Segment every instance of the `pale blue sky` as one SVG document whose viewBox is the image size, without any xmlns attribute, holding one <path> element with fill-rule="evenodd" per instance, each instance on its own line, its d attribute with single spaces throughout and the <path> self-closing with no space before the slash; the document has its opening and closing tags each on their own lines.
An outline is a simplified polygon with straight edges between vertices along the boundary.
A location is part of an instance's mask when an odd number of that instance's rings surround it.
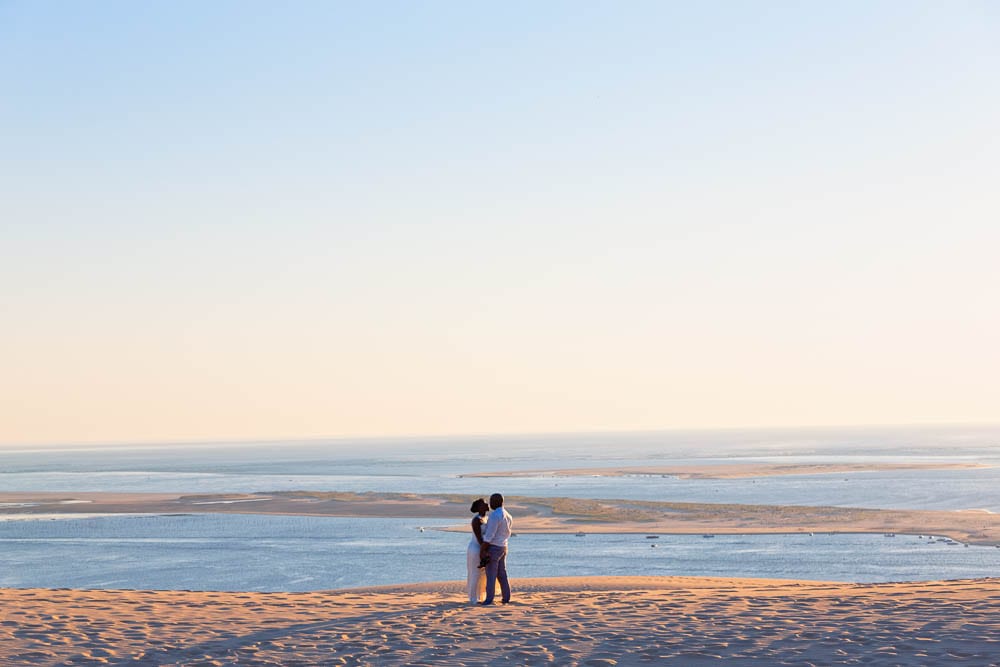
<svg viewBox="0 0 1000 667">
<path fill-rule="evenodd" d="M 687 3 L 647 2 L 502 3 L 0 2 L 0 278 L 5 288 L 0 344 L 0 442 L 25 442 L 846 424 L 1000 421 L 1000 315 L 998 309 L 1000 226 L 1000 8 L 989 2 Z"/>
</svg>

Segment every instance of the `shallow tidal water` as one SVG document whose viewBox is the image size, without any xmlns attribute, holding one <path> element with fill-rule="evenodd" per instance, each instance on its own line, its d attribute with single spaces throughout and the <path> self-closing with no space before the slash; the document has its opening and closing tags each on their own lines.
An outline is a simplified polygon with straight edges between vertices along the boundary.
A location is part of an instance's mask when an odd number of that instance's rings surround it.
<svg viewBox="0 0 1000 667">
<path fill-rule="evenodd" d="M 221 514 L 168 516 L 113 516 L 0 522 L 0 587 L 52 587 L 126 589 L 301 591 L 415 582 L 465 579 L 466 534 L 434 530 L 443 525 L 440 519 L 372 519 Z M 757 577 L 862 582 L 929 580 L 997 576 L 1000 572 L 1000 549 L 951 544 L 901 534 L 893 538 L 861 534 L 719 535 L 714 537 L 663 535 L 654 540 L 642 535 L 551 535 L 521 534 L 511 539 L 508 567 L 512 577 L 635 575 Z"/>
</svg>

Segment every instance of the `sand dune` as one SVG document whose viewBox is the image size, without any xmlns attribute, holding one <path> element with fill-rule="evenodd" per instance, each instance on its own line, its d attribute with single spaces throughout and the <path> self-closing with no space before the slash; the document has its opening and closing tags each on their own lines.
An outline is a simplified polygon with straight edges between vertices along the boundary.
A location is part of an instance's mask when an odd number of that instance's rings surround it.
<svg viewBox="0 0 1000 667">
<path fill-rule="evenodd" d="M 47 590 L 0 590 L 0 664 L 7 665 L 644 665 L 770 664 L 821 665 L 996 665 L 1000 660 L 1000 579 L 870 585 L 735 579 L 626 577 L 516 580 L 513 604 L 489 608 L 466 605 L 459 582 L 312 593 L 225 593 Z"/>
</svg>

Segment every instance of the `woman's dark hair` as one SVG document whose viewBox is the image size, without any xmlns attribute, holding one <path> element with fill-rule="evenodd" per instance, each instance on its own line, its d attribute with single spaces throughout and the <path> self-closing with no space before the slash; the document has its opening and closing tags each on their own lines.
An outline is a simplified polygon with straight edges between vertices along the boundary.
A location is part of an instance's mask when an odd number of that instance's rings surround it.
<svg viewBox="0 0 1000 667">
<path fill-rule="evenodd" d="M 483 505 L 489 508 L 484 498 L 479 498 L 472 502 L 471 506 L 470 511 L 474 513 L 478 513 Z"/>
</svg>

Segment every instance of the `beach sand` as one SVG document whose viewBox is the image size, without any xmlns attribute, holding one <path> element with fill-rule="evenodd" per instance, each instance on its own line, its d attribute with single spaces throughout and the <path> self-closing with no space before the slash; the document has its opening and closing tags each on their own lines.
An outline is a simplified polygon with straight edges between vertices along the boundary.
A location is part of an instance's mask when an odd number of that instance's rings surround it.
<svg viewBox="0 0 1000 667">
<path fill-rule="evenodd" d="M 243 593 L 49 590 L 45 589 L 0 589 L 0 665 L 454 665 L 707 665 L 711 664 L 756 665 L 994 665 L 1000 663 L 1000 579 L 880 584 L 855 584 L 716 578 L 613 577 L 515 580 L 513 604 L 488 608 L 465 604 L 461 582 L 308 593 Z"/>
</svg>

